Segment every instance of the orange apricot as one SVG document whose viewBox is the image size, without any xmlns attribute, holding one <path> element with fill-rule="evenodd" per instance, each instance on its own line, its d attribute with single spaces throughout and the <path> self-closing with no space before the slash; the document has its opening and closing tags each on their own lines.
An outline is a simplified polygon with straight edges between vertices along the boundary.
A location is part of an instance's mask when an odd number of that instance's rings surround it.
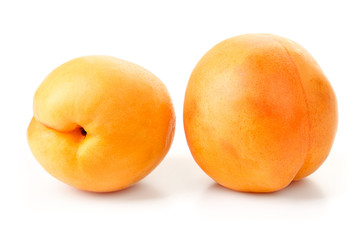
<svg viewBox="0 0 360 240">
<path fill-rule="evenodd" d="M 193 157 L 201 168 L 218 183 L 230 189 L 247 192 L 273 192 L 283 188 L 293 181 L 306 177 L 315 171 L 327 158 L 333 143 L 337 127 L 337 102 L 332 87 L 317 63 L 305 49 L 291 40 L 268 34 L 247 34 L 228 39 L 218 44 L 205 54 L 193 70 L 187 86 L 184 104 L 183 116 L 186 138 Z"/>
<path fill-rule="evenodd" d="M 132 63 L 109 56 L 88 56 L 74 59 L 62 65 L 49 74 L 36 91 L 34 99 L 34 116 L 28 128 L 27 134 L 30 147 L 36 159 L 51 175 L 65 183 L 83 190 L 98 192 L 108 192 L 123 189 L 139 181 L 152 171 L 161 161 L 169 150 L 174 136 L 175 120 L 175 114 L 169 94 L 164 84 L 153 74 L 141 67 Z"/>
</svg>

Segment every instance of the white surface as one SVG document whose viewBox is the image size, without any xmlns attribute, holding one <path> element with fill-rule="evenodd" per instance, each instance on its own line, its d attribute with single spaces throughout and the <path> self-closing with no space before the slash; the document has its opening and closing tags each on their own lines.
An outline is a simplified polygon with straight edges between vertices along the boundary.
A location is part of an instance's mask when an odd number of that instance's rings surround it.
<svg viewBox="0 0 360 240">
<path fill-rule="evenodd" d="M 359 239 L 358 225 L 360 212 L 359 203 L 359 145 L 360 63 L 359 8 L 356 1 L 241 1 L 176 1 L 130 1 L 126 2 L 116 1 L 57 1 L 1 1 L 0 6 L 0 80 L 1 116 L 0 123 L 1 172 L 0 239 L 223 239 L 292 239 L 339 238 Z M 282 191 L 272 194 L 249 194 L 233 192 L 219 186 L 203 173 L 193 160 L 186 145 L 182 122 L 182 104 L 188 78 L 193 68 L 202 55 L 218 42 L 232 36 L 259 32 L 273 33 L 295 40 L 306 48 L 316 59 L 328 77 L 337 95 L 339 107 L 339 127 L 335 143 L 328 159 L 318 171 L 303 181 L 294 183 Z M 139 64 L 157 75 L 168 87 L 176 109 L 177 119 L 176 135 L 170 152 L 161 164 L 146 179 L 126 190 L 109 194 L 95 194 L 78 191 L 59 182 L 46 173 L 32 156 L 26 142 L 26 128 L 32 116 L 32 97 L 37 87 L 48 73 L 59 65 L 75 57 L 94 54 L 112 55 Z"/>
</svg>

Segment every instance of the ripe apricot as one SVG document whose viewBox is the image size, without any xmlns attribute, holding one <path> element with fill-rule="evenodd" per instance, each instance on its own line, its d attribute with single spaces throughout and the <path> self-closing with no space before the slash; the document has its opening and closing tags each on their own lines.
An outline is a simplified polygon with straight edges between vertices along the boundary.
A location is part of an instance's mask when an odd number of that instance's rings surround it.
<svg viewBox="0 0 360 240">
<path fill-rule="evenodd" d="M 165 156 L 169 149 L 173 140 L 175 124 L 175 115 L 171 99 L 165 86 L 155 75 L 135 64 L 109 56 L 88 56 L 74 59 L 62 65 L 49 74 L 36 91 L 34 99 L 34 116 L 28 128 L 27 134 L 30 147 L 38 162 L 54 177 L 70 185 L 83 190 L 98 192 L 106 192 L 119 190 L 127 187 L 143 178 L 155 168 Z"/>
<path fill-rule="evenodd" d="M 212 178 L 221 185 L 234 190 L 249 192 L 270 192 L 285 188 L 291 181 L 303 178 L 314 172 L 326 159 L 332 146 L 337 127 L 337 102 L 332 87 L 317 63 L 305 49 L 291 40 L 268 34 L 249 34 L 231 38 L 219 43 L 204 55 L 192 72 L 186 91 L 183 114 L 185 131 L 188 145 L 194 158 L 200 167 Z"/>
</svg>

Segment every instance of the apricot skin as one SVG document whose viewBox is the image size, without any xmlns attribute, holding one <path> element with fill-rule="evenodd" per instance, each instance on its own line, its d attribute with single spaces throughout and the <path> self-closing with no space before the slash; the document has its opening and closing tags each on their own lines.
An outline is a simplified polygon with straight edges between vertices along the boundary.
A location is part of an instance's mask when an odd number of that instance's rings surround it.
<svg viewBox="0 0 360 240">
<path fill-rule="evenodd" d="M 123 189 L 139 181 L 152 171 L 162 161 L 169 149 L 173 140 L 175 125 L 175 114 L 169 94 L 163 83 L 154 75 L 140 66 L 115 58 L 107 56 L 88 56 L 74 59 L 62 65 L 49 74 L 36 91 L 34 98 L 34 116 L 28 128 L 27 135 L 30 148 L 35 157 L 45 170 L 61 181 L 82 190 L 97 192 L 109 192 Z"/>
<path fill-rule="evenodd" d="M 307 51 L 295 42 L 278 36 L 267 34 L 249 34 L 230 38 L 218 44 L 205 54 L 195 67 L 189 80 L 185 96 L 183 116 L 186 138 L 193 157 L 201 168 L 218 183 L 230 189 L 247 192 L 273 192 L 286 187 L 291 181 L 301 179 L 313 173 L 326 159 L 332 146 L 337 128 L 337 102 L 332 87 L 317 63 Z"/>
</svg>

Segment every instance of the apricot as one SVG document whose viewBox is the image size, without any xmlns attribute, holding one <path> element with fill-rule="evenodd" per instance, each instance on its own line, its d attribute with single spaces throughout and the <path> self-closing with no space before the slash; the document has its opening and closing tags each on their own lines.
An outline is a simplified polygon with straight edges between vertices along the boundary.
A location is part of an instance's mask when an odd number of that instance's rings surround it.
<svg viewBox="0 0 360 240">
<path fill-rule="evenodd" d="M 193 156 L 200 167 L 214 180 L 221 185 L 234 190 L 248 192 L 272 192 L 282 189 L 294 180 L 302 179 L 315 171 L 326 159 L 332 146 L 337 128 L 337 101 L 331 85 L 314 59 L 303 47 L 288 39 L 268 34 L 249 34 L 230 38 L 216 45 L 202 57 L 191 74 L 186 91 L 183 114 L 184 125 L 187 142 Z"/>
<path fill-rule="evenodd" d="M 161 161 L 167 153 L 173 140 L 175 124 L 175 115 L 171 99 L 165 85 L 153 74 L 141 67 L 132 63 L 109 56 L 88 56 L 74 59 L 62 65 L 49 74 L 36 91 L 33 106 L 34 116 L 30 123 L 27 133 L 29 145 L 34 156 L 46 171 L 61 181 L 79 189 L 96 192 L 108 192 L 123 189 L 139 181 L 152 171 Z"/>
</svg>

